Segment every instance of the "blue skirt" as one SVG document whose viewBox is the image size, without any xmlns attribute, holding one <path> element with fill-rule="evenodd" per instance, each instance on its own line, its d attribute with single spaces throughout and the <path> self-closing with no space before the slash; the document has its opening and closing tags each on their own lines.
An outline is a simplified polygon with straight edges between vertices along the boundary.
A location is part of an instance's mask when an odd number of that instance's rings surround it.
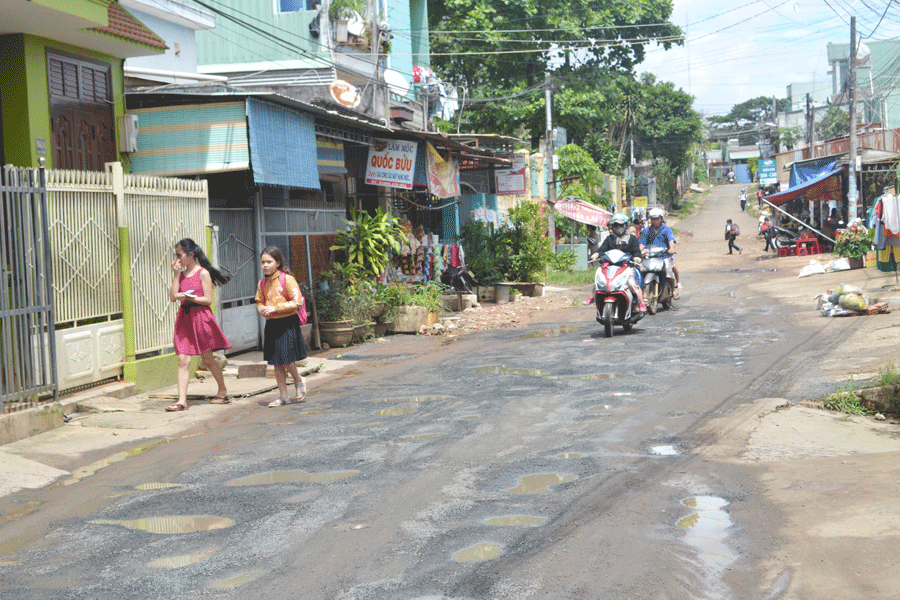
<svg viewBox="0 0 900 600">
<path fill-rule="evenodd" d="M 298 315 L 294 314 L 287 317 L 266 320 L 264 334 L 264 358 L 268 364 L 273 366 L 288 365 L 307 358 L 307 350 Z"/>
</svg>

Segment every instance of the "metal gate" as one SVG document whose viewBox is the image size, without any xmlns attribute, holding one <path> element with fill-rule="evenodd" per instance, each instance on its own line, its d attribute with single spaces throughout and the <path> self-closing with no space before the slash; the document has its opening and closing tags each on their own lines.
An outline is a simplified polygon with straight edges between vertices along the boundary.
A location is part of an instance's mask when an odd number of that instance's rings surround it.
<svg viewBox="0 0 900 600">
<path fill-rule="evenodd" d="M 218 265 L 232 274 L 232 278 L 227 285 L 220 287 L 217 291 L 220 303 L 219 319 L 225 334 L 231 345 L 230 353 L 257 348 L 259 344 L 260 334 L 260 320 L 254 300 L 258 282 L 259 265 L 258 256 L 254 241 L 257 238 L 253 208 L 211 208 L 209 212 L 211 221 L 217 229 Z"/>
<path fill-rule="evenodd" d="M 8 289 L 0 295 L 0 410 L 6 402 L 32 402 L 49 395 L 58 400 L 58 386 L 55 355 L 54 313 L 48 225 L 45 169 L 27 169 L 6 167 L 0 170 L 0 271 Z"/>
</svg>

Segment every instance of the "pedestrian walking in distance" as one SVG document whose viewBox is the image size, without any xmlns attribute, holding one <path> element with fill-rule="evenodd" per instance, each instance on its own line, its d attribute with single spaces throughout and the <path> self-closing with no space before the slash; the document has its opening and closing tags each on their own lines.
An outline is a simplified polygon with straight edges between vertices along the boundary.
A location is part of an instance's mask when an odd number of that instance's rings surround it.
<svg viewBox="0 0 900 600">
<path fill-rule="evenodd" d="M 177 379 L 178 401 L 165 409 L 171 412 L 187 410 L 187 389 L 190 376 L 191 357 L 199 355 L 218 385 L 217 396 L 210 401 L 214 404 L 228 404 L 232 401 L 228 396 L 221 366 L 216 361 L 213 355 L 214 351 L 230 348 L 230 344 L 219 326 L 210 307 L 213 300 L 213 284 L 222 285 L 228 282 L 231 277 L 214 268 L 201 248 L 191 238 L 184 238 L 178 242 L 175 248 L 176 259 L 172 262 L 173 280 L 170 287 L 170 302 L 181 302 L 176 318 L 174 334 L 174 345 L 178 361 Z"/>
<path fill-rule="evenodd" d="M 286 377 L 289 372 L 296 387 L 296 402 L 303 402 L 307 393 L 306 380 L 300 376 L 295 363 L 307 357 L 307 349 L 301 329 L 300 311 L 306 311 L 303 296 L 298 283 L 285 266 L 283 254 L 277 247 L 269 246 L 261 253 L 261 267 L 265 276 L 260 282 L 255 299 L 259 314 L 266 319 L 264 334 L 264 358 L 268 364 L 273 366 L 280 397 L 267 405 L 273 408 L 291 403 L 288 397 Z"/>
<path fill-rule="evenodd" d="M 747 196 L 745 188 L 742 188 L 740 194 L 740 202 L 741 212 L 745 211 L 745 209 L 747 201 Z"/>
<path fill-rule="evenodd" d="M 773 230 L 769 216 L 765 217 L 760 229 L 763 234 L 766 243 L 764 251 L 768 252 L 771 247 L 773 253 L 776 249 L 773 242 Z"/>
<path fill-rule="evenodd" d="M 733 223 L 731 219 L 728 218 L 725 231 L 725 238 L 728 242 L 729 254 L 733 254 L 733 250 L 736 249 L 740 255 L 742 251 L 734 242 L 739 235 L 740 231 L 737 225 Z"/>
</svg>

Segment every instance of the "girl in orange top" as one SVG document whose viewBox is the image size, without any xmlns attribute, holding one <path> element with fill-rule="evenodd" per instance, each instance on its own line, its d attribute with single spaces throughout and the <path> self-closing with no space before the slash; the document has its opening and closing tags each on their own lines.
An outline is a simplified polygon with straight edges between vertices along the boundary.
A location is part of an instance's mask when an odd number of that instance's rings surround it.
<svg viewBox="0 0 900 600">
<path fill-rule="evenodd" d="M 283 254 L 277 247 L 269 246 L 261 253 L 261 266 L 265 276 L 258 289 L 255 300 L 258 306 L 258 313 L 266 319 L 264 334 L 264 358 L 268 364 L 273 366 L 280 396 L 267 406 L 274 407 L 289 404 L 286 376 L 289 372 L 296 387 L 296 402 L 303 402 L 307 392 L 305 378 L 300 376 L 295 363 L 308 357 L 297 310 L 306 310 L 301 292 L 297 281 L 285 267 Z"/>
</svg>

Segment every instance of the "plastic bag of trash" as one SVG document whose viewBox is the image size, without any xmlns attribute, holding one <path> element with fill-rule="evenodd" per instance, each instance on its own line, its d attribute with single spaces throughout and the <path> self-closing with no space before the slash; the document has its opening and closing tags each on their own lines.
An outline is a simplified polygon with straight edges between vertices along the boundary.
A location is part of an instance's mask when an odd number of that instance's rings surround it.
<svg viewBox="0 0 900 600">
<path fill-rule="evenodd" d="M 829 263 L 826 267 L 826 271 L 831 272 L 839 271 L 850 270 L 851 268 L 848 261 L 844 258 L 839 258 Z"/>
<path fill-rule="evenodd" d="M 862 289 L 854 285 L 850 284 L 842 284 L 836 289 L 837 295 L 852 294 L 857 294 L 862 295 L 863 293 Z"/>
<path fill-rule="evenodd" d="M 813 275 L 819 274 L 823 274 L 826 272 L 824 266 L 816 260 L 812 260 L 809 264 L 802 268 L 798 277 L 799 278 L 807 277 Z"/>
<path fill-rule="evenodd" d="M 867 299 L 862 294 L 852 293 L 845 293 L 840 296 L 839 302 L 839 306 L 848 310 L 861 311 L 859 312 L 865 311 L 868 304 Z"/>
</svg>

